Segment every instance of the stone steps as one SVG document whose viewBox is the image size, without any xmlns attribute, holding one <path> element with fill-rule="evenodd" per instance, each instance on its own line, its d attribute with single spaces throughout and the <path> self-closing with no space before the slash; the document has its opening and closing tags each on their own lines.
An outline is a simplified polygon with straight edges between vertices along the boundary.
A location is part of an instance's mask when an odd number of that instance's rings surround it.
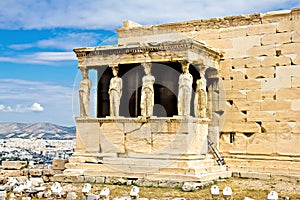
<svg viewBox="0 0 300 200">
<path fill-rule="evenodd" d="M 300 175 L 300 162 L 295 162 L 283 160 L 284 161 L 276 160 L 258 160 L 234 159 L 228 159 L 230 158 L 226 159 L 226 163 L 229 170 L 233 172 L 251 172 L 275 174 L 296 175 Z"/>
</svg>

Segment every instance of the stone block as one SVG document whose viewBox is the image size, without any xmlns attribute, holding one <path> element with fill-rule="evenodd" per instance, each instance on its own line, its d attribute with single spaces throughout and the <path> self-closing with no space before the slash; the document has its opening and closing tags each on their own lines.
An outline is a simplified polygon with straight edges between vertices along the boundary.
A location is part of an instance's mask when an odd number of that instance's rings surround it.
<svg viewBox="0 0 300 200">
<path fill-rule="evenodd" d="M 296 55 L 298 56 L 293 59 L 292 60 L 292 64 L 297 65 L 299 65 L 300 63 L 300 55 Z"/>
<path fill-rule="evenodd" d="M 291 103 L 292 103 L 291 108 L 293 111 L 297 111 L 300 110 L 300 99 L 294 99 L 296 100 L 292 100 Z"/>
<path fill-rule="evenodd" d="M 273 90 L 266 91 L 256 90 L 251 90 L 247 92 L 246 99 L 249 101 L 255 101 L 269 99 L 273 100 L 276 94 L 277 93 Z"/>
<path fill-rule="evenodd" d="M 251 57 L 251 54 L 249 57 L 248 51 L 257 46 L 261 47 L 260 37 L 262 36 L 250 36 L 246 37 L 242 37 L 232 38 L 233 49 L 224 50 L 225 52 L 225 56 L 224 54 L 225 59 L 229 57 L 232 58 L 236 58 Z M 266 51 L 265 53 L 267 53 Z"/>
<path fill-rule="evenodd" d="M 30 169 L 29 172 L 30 176 L 33 177 L 41 177 L 42 175 L 42 169 Z"/>
<path fill-rule="evenodd" d="M 279 66 L 284 66 L 291 65 L 291 58 L 284 56 L 280 55 L 282 56 L 268 56 L 264 57 L 262 61 L 261 60 L 261 65 L 264 69 L 266 67 Z"/>
<path fill-rule="evenodd" d="M 246 100 L 246 94 L 241 92 L 242 91 L 236 90 L 227 90 L 225 91 L 226 99 L 231 100 L 238 99 L 242 100 Z"/>
<path fill-rule="evenodd" d="M 139 124 L 141 126 L 137 129 L 134 130 L 136 131 L 128 132 L 126 133 L 125 140 L 126 141 L 125 146 L 125 151 L 139 153 L 150 153 L 151 151 L 152 138 L 151 131 L 151 126 L 152 125 L 148 124 L 143 125 Z M 135 126 L 135 124 L 132 124 L 130 125 Z"/>
<path fill-rule="evenodd" d="M 233 89 L 242 90 L 247 90 L 260 89 L 261 84 L 260 83 L 259 81 L 255 80 L 251 80 L 247 79 L 249 80 L 233 80 L 232 83 L 232 87 Z"/>
<path fill-rule="evenodd" d="M 246 58 L 236 58 L 232 60 L 232 65 L 235 69 L 244 68 L 254 68 L 252 67 L 256 68 L 260 67 L 261 64 L 259 63 L 261 62 L 260 59 L 253 57 L 248 57 Z"/>
<path fill-rule="evenodd" d="M 241 122 L 245 122 L 246 118 L 246 115 L 241 112 L 237 111 L 226 111 L 225 116 L 225 120 L 228 121 Z"/>
<path fill-rule="evenodd" d="M 256 101 L 250 101 L 238 100 L 234 100 L 233 102 L 234 106 L 238 108 L 239 111 L 256 111 L 260 110 L 260 102 Z"/>
<path fill-rule="evenodd" d="M 92 121 L 77 121 L 76 124 L 76 151 L 78 152 L 93 153 L 97 153 L 100 151 L 99 146 L 101 132 L 100 127 L 100 123 Z"/>
<path fill-rule="evenodd" d="M 219 29 L 207 29 L 205 30 L 197 31 L 193 36 L 195 40 L 210 40 L 219 39 Z"/>
<path fill-rule="evenodd" d="M 300 43 L 286 43 L 288 44 L 283 44 L 277 47 L 276 50 L 280 50 L 282 54 L 286 55 L 287 54 L 294 54 L 298 52 L 300 52 Z"/>
<path fill-rule="evenodd" d="M 277 90 L 276 97 L 277 99 L 282 100 L 295 99 L 299 99 L 300 95 L 300 88 L 283 88 L 278 91 Z"/>
<path fill-rule="evenodd" d="M 278 76 L 278 74 L 279 73 L 276 73 L 276 78 L 269 78 L 261 79 L 261 91 L 265 91 L 276 90 L 283 88 L 291 88 L 291 77 L 287 76 Z M 277 72 L 278 72 L 278 68 L 277 68 L 276 72 Z M 286 68 L 287 70 L 289 69 L 287 68 Z"/>
<path fill-rule="evenodd" d="M 232 63 L 232 59 L 228 59 L 224 60 L 220 60 L 219 66 L 219 70 L 226 70 L 231 69 Z"/>
<path fill-rule="evenodd" d="M 300 124 L 298 121 L 296 124 L 292 129 L 292 133 L 294 133 L 299 134 L 300 132 Z"/>
<path fill-rule="evenodd" d="M 290 77 L 300 77 L 300 65 L 293 65 L 291 66 L 287 66 L 289 67 L 282 66 L 276 67 L 276 77 L 284 78 L 288 80 L 289 81 L 291 81 Z"/>
<path fill-rule="evenodd" d="M 300 154 L 299 146 L 300 136 L 299 134 L 287 133 L 283 133 L 281 134 L 277 134 L 276 148 L 276 152 L 278 155 L 293 156 L 299 156 Z"/>
<path fill-rule="evenodd" d="M 291 15 L 290 10 L 283 10 L 279 11 L 276 11 L 268 12 L 264 14 L 262 14 L 262 22 L 263 24 L 275 22 L 290 21 L 291 17 Z"/>
<path fill-rule="evenodd" d="M 283 33 L 269 34 L 262 37 L 261 41 L 262 45 L 267 45 L 280 44 L 291 43 L 291 34 L 290 32 L 287 32 Z"/>
<path fill-rule="evenodd" d="M 230 38 L 245 37 L 247 32 L 247 27 L 232 27 L 228 28 L 221 28 L 220 31 L 220 36 L 221 40 L 223 38 Z"/>
<path fill-rule="evenodd" d="M 252 122 L 260 122 L 264 121 L 264 122 L 266 121 L 275 122 L 275 112 L 263 111 L 252 111 L 252 110 L 247 112 L 247 121 Z"/>
<path fill-rule="evenodd" d="M 84 170 L 82 169 L 65 169 L 63 172 L 64 175 L 71 176 L 76 176 L 83 175 L 84 174 Z"/>
<path fill-rule="evenodd" d="M 289 110 L 287 111 L 276 112 L 276 121 L 277 121 L 281 122 L 279 121 L 291 122 L 295 122 L 300 121 L 300 111 L 293 111 Z"/>
<path fill-rule="evenodd" d="M 242 72 L 246 70 L 243 69 L 241 70 L 231 70 L 230 77 L 231 80 L 238 80 L 245 79 L 245 73 Z"/>
<path fill-rule="evenodd" d="M 228 49 L 233 48 L 232 40 L 228 39 L 216 39 L 214 40 L 205 40 L 206 44 L 211 47 L 218 49 Z"/>
<path fill-rule="evenodd" d="M 246 74 L 249 80 L 250 79 L 267 78 L 274 78 L 275 70 L 275 68 L 273 67 L 265 67 L 263 68 L 248 68 L 246 72 Z"/>
<path fill-rule="evenodd" d="M 247 50 L 246 54 L 250 57 L 267 56 L 276 56 L 276 46 L 274 45 L 269 45 L 265 46 L 254 46 L 251 48 Z"/>
<path fill-rule="evenodd" d="M 272 122 L 264 121 L 261 126 L 265 129 L 266 132 L 271 133 L 290 133 L 292 131 L 292 127 L 288 124 L 290 123 L 284 122 Z"/>
<path fill-rule="evenodd" d="M 286 110 L 290 110 L 291 108 L 291 102 L 290 102 L 283 100 L 271 100 L 267 99 L 261 102 L 261 110 L 264 111 L 269 111 Z"/>
<path fill-rule="evenodd" d="M 125 144 L 124 137 L 125 139 L 124 132 L 124 124 L 122 123 L 103 123 L 101 127 L 100 128 L 100 152 L 103 153 L 124 153 L 125 151 Z"/>
<path fill-rule="evenodd" d="M 276 27 L 277 27 L 276 23 L 271 23 L 269 24 L 265 24 L 253 25 L 249 25 L 247 30 L 247 34 L 248 36 L 255 35 L 262 35 L 276 33 Z"/>
<path fill-rule="evenodd" d="M 3 169 L 18 170 L 23 169 L 27 164 L 27 162 L 25 161 L 2 161 L 2 167 Z"/>
<path fill-rule="evenodd" d="M 97 176 L 99 177 L 95 177 L 95 182 L 98 183 L 105 183 L 105 177 L 103 176 L 101 177 Z"/>
<path fill-rule="evenodd" d="M 281 33 L 282 32 L 289 32 L 296 31 L 300 30 L 300 20 L 293 20 L 291 21 L 285 21 L 279 22 L 277 29 L 277 32 Z"/>
<path fill-rule="evenodd" d="M 271 178 L 271 173 L 267 173 L 253 172 L 245 172 L 241 171 L 240 173 L 240 177 L 243 178 L 257 179 L 266 180 L 270 180 Z"/>
<path fill-rule="evenodd" d="M 256 133 L 260 132 L 260 127 L 257 123 L 253 122 L 242 122 L 244 123 L 233 122 L 232 125 L 232 130 L 229 132 L 233 132 L 248 133 Z"/>
<path fill-rule="evenodd" d="M 247 154 L 257 154 L 270 155 L 275 153 L 276 151 L 276 134 L 264 133 L 260 133 L 258 134 L 254 134 L 247 142 Z"/>
<path fill-rule="evenodd" d="M 42 172 L 42 174 L 46 176 L 50 176 L 54 175 L 54 173 L 53 169 L 43 169 Z"/>
<path fill-rule="evenodd" d="M 55 170 L 63 170 L 65 169 L 65 165 L 68 161 L 65 159 L 53 159 L 52 162 L 52 169 Z"/>
<path fill-rule="evenodd" d="M 17 177 L 21 176 L 21 171 L 19 170 L 1 170 L 1 175 L 5 176 L 6 177 Z"/>
<path fill-rule="evenodd" d="M 292 41 L 293 43 L 297 43 L 298 42 L 299 44 L 300 40 L 300 32 L 299 34 L 300 26 L 298 30 L 299 31 L 292 32 Z M 300 21 L 299 22 L 300 24 Z"/>
</svg>

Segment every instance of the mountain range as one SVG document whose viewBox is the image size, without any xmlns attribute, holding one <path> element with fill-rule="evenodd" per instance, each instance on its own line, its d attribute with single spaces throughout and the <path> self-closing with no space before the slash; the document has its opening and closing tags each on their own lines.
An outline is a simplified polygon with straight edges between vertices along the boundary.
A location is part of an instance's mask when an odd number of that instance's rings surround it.
<svg viewBox="0 0 300 200">
<path fill-rule="evenodd" d="M 8 123 L 0 122 L 0 139 L 18 138 L 29 139 L 75 139 L 76 129 L 76 127 L 69 127 L 48 123 L 35 123 L 31 124 L 25 123 Z"/>
</svg>

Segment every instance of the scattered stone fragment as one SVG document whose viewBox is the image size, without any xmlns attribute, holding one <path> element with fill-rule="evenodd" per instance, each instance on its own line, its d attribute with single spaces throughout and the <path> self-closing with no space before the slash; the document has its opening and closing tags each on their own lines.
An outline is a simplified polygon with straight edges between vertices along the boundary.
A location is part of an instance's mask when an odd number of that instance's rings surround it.
<svg viewBox="0 0 300 200">
<path fill-rule="evenodd" d="M 76 200 L 77 196 L 76 192 L 69 192 L 67 195 L 66 199 L 69 200 Z"/>
<path fill-rule="evenodd" d="M 130 197 L 133 199 L 139 199 L 139 191 L 140 191 L 139 187 L 135 186 L 133 186 L 130 192 Z"/>
<path fill-rule="evenodd" d="M 107 200 L 109 200 L 110 192 L 109 188 L 105 188 L 101 190 L 100 195 L 100 199 Z"/>
<path fill-rule="evenodd" d="M 201 184 L 196 182 L 185 182 L 182 187 L 182 190 L 186 192 L 189 192 L 194 191 L 199 188 Z"/>
<path fill-rule="evenodd" d="M 278 193 L 276 191 L 272 191 L 268 194 L 267 199 L 270 200 L 278 200 Z"/>
<path fill-rule="evenodd" d="M 84 185 L 82 189 L 82 193 L 86 194 L 90 192 L 92 187 L 91 184 L 88 183 L 84 184 Z"/>
<path fill-rule="evenodd" d="M 231 188 L 227 186 L 227 188 L 226 186 L 223 190 L 223 198 L 226 200 L 227 200 L 231 199 L 232 193 L 232 189 Z"/>
</svg>

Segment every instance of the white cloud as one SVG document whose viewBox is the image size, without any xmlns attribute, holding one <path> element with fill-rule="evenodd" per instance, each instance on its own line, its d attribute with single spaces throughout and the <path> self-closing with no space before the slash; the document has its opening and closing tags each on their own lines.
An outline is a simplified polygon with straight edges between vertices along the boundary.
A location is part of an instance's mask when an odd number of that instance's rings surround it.
<svg viewBox="0 0 300 200">
<path fill-rule="evenodd" d="M 18 104 L 14 106 L 8 105 L 6 106 L 2 104 L 0 106 L 0 111 L 5 112 L 23 113 L 28 112 L 40 112 L 44 111 L 44 109 L 40 104 L 35 102 L 31 106 Z"/>
<path fill-rule="evenodd" d="M 142 24 L 147 24 L 162 23 L 186 20 L 207 18 L 214 17 L 221 17 L 231 15 L 247 14 L 257 12 L 264 12 L 282 9 L 289 9 L 293 7 L 300 7 L 300 2 L 291 0 L 267 0 L 261 1 L 237 0 L 217 0 L 213 1 L 195 0 L 162 0 L 158 1 L 148 0 L 139 1 L 133 0 L 101 0 L 97 1 L 91 0 L 69 0 L 64 1 L 58 0 L 41 1 L 37 2 L 34 0 L 13 0 L 9 1 L 0 1 L 0 11 L 1 15 L 0 22 L 0 28 L 9 29 L 16 29 L 20 28 L 29 29 L 52 28 L 61 27 L 88 29 L 114 29 L 118 26 L 120 26 L 122 21 L 127 19 L 136 21 Z"/>
<path fill-rule="evenodd" d="M 31 111 L 39 112 L 44 111 L 44 109 L 40 104 L 35 102 L 35 104 L 34 102 L 30 108 Z"/>
<path fill-rule="evenodd" d="M 56 83 L 37 81 L 32 81 L 17 79 L 0 79 L 0 121 L 23 122 L 38 122 L 43 121 L 67 125 L 74 125 L 74 121 L 72 107 L 72 102 L 73 88 L 60 85 Z M 74 94 L 78 96 L 78 93 Z"/>
<path fill-rule="evenodd" d="M 77 60 L 76 55 L 75 56 L 74 52 L 38 52 L 36 53 L 26 54 L 22 54 L 16 55 L 12 57 L 7 57 L 9 56 L 1 57 L 0 55 L 0 61 L 5 62 L 20 63 L 35 64 L 54 65 L 60 62 L 65 61 L 72 61 Z"/>
</svg>

